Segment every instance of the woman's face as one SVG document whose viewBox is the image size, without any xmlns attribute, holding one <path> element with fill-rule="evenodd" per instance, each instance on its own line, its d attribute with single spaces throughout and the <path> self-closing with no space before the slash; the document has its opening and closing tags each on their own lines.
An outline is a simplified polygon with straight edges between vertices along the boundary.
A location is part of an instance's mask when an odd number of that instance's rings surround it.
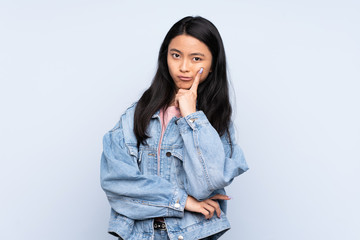
<svg viewBox="0 0 360 240">
<path fill-rule="evenodd" d="M 209 49 L 204 43 L 193 37 L 188 35 L 179 35 L 172 39 L 169 45 L 168 50 L 167 61 L 169 72 L 176 85 L 177 89 L 188 89 L 191 87 L 196 75 L 202 66 L 203 72 L 200 76 L 200 83 L 203 82 L 211 71 L 212 55 Z"/>
</svg>

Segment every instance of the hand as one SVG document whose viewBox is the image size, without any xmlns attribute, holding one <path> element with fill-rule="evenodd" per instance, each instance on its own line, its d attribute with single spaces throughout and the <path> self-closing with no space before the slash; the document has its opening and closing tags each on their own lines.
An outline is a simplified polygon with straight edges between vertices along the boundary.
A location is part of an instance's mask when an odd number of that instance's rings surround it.
<svg viewBox="0 0 360 240">
<path fill-rule="evenodd" d="M 206 217 L 204 218 L 209 219 L 213 217 L 215 211 L 216 213 L 218 218 L 220 218 L 221 212 L 220 207 L 218 202 L 213 200 L 219 199 L 224 200 L 230 200 L 230 197 L 221 194 L 217 194 L 210 198 L 203 201 L 199 201 L 189 195 L 186 201 L 185 208 L 188 211 L 201 213 Z"/>
<path fill-rule="evenodd" d="M 180 112 L 182 116 L 183 117 L 184 117 L 192 113 L 196 112 L 196 107 L 197 91 L 200 80 L 200 77 L 203 70 L 203 68 L 201 68 L 196 75 L 193 83 L 189 90 L 183 89 L 179 89 L 176 95 L 175 96 L 175 106 L 179 108 L 180 108 Z"/>
</svg>

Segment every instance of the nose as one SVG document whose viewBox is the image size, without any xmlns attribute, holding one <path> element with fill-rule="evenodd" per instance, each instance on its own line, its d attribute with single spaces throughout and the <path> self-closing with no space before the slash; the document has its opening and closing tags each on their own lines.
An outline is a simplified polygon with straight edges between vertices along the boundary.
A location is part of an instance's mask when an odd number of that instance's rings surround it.
<svg viewBox="0 0 360 240">
<path fill-rule="evenodd" d="M 189 64 L 187 60 L 185 58 L 180 64 L 180 72 L 186 73 L 184 72 L 189 72 Z"/>
</svg>

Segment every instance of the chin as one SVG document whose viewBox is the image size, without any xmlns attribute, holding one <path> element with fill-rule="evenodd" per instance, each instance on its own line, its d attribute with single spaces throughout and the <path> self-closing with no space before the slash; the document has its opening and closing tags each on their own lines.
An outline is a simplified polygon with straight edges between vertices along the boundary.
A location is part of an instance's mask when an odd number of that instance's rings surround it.
<svg viewBox="0 0 360 240">
<path fill-rule="evenodd" d="M 183 84 L 179 86 L 176 86 L 180 89 L 184 89 L 189 90 L 191 88 L 192 84 Z"/>
<path fill-rule="evenodd" d="M 189 90 L 191 88 L 189 87 L 180 87 L 177 89 Z"/>
</svg>

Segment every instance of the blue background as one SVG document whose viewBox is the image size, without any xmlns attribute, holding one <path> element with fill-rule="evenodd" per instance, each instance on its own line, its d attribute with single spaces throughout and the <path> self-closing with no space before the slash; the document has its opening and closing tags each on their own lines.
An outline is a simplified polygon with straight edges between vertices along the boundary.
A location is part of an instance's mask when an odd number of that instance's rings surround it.
<svg viewBox="0 0 360 240">
<path fill-rule="evenodd" d="M 227 190 L 233 199 L 229 201 L 229 213 L 232 229 L 224 235 L 223 240 L 319 240 L 360 239 L 360 186 L 360 128 L 359 97 L 360 83 L 360 3 L 354 0 L 334 1 L 317 0 L 271 1 L 260 0 L 250 1 L 87 1 L 83 0 L 43 1 L 2 0 L 0 4 L 0 132 L 1 165 L 0 172 L 0 239 L 13 239 L 92 240 L 115 239 L 106 233 L 110 209 L 99 182 L 99 169 L 103 134 L 114 126 L 123 111 L 133 102 L 137 100 L 149 85 L 155 72 L 158 51 L 165 34 L 176 21 L 187 15 L 200 15 L 212 21 L 220 31 L 226 48 L 230 77 L 236 94 L 234 119 L 237 127 L 238 141 L 246 155 L 250 170 L 236 179 Z"/>
</svg>

